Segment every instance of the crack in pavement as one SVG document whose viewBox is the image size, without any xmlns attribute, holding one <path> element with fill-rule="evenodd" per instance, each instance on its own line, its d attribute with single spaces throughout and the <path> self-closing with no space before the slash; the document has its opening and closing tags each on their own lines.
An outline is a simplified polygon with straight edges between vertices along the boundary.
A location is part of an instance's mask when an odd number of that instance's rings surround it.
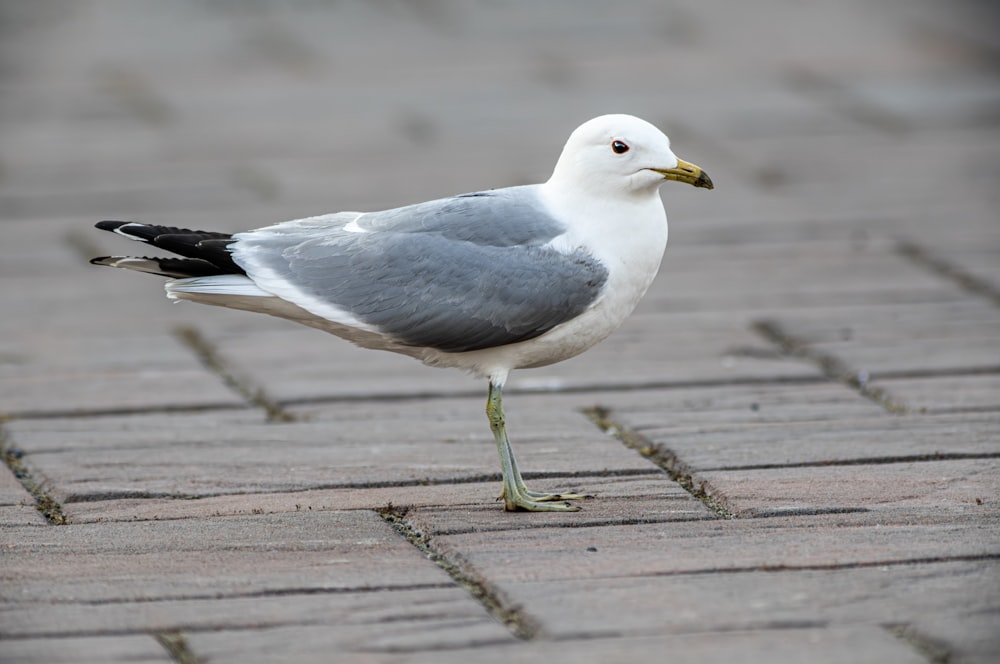
<svg viewBox="0 0 1000 664">
<path fill-rule="evenodd" d="M 63 512 L 61 504 L 47 492 L 43 484 L 35 478 L 23 460 L 25 452 L 19 448 L 11 444 L 0 420 L 0 456 L 5 464 L 24 488 L 35 500 L 35 507 L 51 525 L 66 525 L 69 521 Z"/>
<path fill-rule="evenodd" d="M 816 350 L 806 341 L 789 333 L 781 324 L 773 320 L 758 320 L 750 326 L 756 332 L 781 348 L 788 356 L 804 359 L 813 363 L 831 380 L 841 383 L 851 388 L 861 395 L 881 406 L 887 411 L 894 414 L 905 414 L 909 412 L 909 407 L 892 397 L 885 389 L 872 385 L 868 375 L 853 369 L 834 355 Z"/>
<path fill-rule="evenodd" d="M 240 376 L 223 357 L 215 346 L 194 326 L 177 326 L 173 331 L 178 340 L 195 354 L 205 367 L 220 377 L 224 383 L 252 404 L 263 409 L 269 421 L 276 422 L 288 422 L 295 421 L 295 417 L 267 394 L 263 388 L 253 385 L 250 381 Z"/>
<path fill-rule="evenodd" d="M 665 471 L 671 479 L 721 518 L 732 519 L 737 516 L 726 504 L 725 499 L 712 490 L 707 482 L 694 480 L 694 470 L 680 459 L 677 454 L 665 447 L 654 443 L 636 431 L 613 420 L 609 409 L 597 406 L 588 408 L 582 411 L 593 423 L 606 433 L 615 437 L 623 444 L 651 461 Z"/>
<path fill-rule="evenodd" d="M 963 268 L 933 254 L 920 244 L 907 240 L 898 240 L 894 248 L 895 252 L 901 256 L 941 277 L 954 283 L 967 292 L 990 299 L 994 305 L 1000 306 L 1000 290 L 988 281 L 973 274 Z"/>
<path fill-rule="evenodd" d="M 535 619 L 510 602 L 499 590 L 491 586 L 486 580 L 468 569 L 468 565 L 463 565 L 455 562 L 435 547 L 431 537 L 414 528 L 406 519 L 407 510 L 390 505 L 378 512 L 381 517 L 405 539 L 445 572 L 460 586 L 464 589 L 497 620 L 508 628 L 514 636 L 522 640 L 532 640 L 541 633 L 541 626 Z"/>
</svg>

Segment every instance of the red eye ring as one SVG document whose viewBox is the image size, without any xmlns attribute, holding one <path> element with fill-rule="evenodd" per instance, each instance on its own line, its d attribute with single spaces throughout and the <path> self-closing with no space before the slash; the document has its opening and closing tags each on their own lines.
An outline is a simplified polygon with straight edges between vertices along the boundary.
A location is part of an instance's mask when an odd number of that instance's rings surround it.
<svg viewBox="0 0 1000 664">
<path fill-rule="evenodd" d="M 630 148 L 629 145 L 622 141 L 617 139 L 612 141 L 611 146 L 613 151 L 617 154 L 623 154 L 629 151 Z"/>
</svg>

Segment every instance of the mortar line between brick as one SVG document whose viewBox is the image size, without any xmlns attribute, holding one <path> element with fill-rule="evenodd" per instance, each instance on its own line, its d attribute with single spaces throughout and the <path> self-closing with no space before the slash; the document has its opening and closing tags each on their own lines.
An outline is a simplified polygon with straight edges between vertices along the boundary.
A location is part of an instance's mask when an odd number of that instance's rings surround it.
<svg viewBox="0 0 1000 664">
<path fill-rule="evenodd" d="M 185 404 L 149 406 L 102 408 L 71 410 L 54 410 L 36 411 L 32 410 L 8 412 L 0 415 L 7 420 L 34 420 L 79 418 L 118 417 L 137 415 L 198 413 L 214 411 L 246 410 L 257 407 L 256 404 L 241 403 L 237 404 L 225 403 L 203 403 L 201 404 Z"/>
<path fill-rule="evenodd" d="M 240 624 L 229 622 L 214 622 L 195 624 L 186 624 L 179 633 L 198 634 L 226 632 L 233 633 L 258 632 L 263 629 L 277 629 L 285 627 L 320 627 L 329 626 L 321 618 L 310 620 L 277 620 L 262 622 L 258 620 Z M 156 637 L 154 632 L 124 628 L 68 629 L 64 631 L 35 631 L 20 633 L 4 633 L 1 638 L 6 641 L 48 639 L 64 639 L 132 636 L 139 634 Z M 467 645 L 459 643 L 452 644 L 432 644 L 407 647 L 405 653 L 411 653 L 429 651 L 435 652 L 466 649 Z M 476 640 L 476 646 L 481 647 L 509 644 L 509 639 L 503 638 Z M 389 650 L 377 652 L 394 652 Z"/>
<path fill-rule="evenodd" d="M 557 388 L 508 387 L 504 393 L 511 395 L 552 394 L 589 394 L 607 392 L 619 393 L 658 390 L 710 388 L 718 387 L 764 385 L 806 385 L 822 383 L 830 379 L 826 376 L 781 376 L 769 378 L 754 378 L 671 382 L 663 381 L 614 385 L 580 385 Z M 195 413 L 219 410 L 242 410 L 259 407 L 257 404 L 203 403 L 118 408 L 11 412 L 0 415 L 9 420 L 61 419 L 91 417 L 112 417 L 153 414 Z M 481 392 L 470 390 L 337 395 L 287 399 L 274 399 L 273 403 L 282 409 L 298 406 L 367 402 L 388 403 L 411 401 L 463 398 L 479 398 Z M 910 379 L 988 375 L 1000 373 L 1000 366 L 990 366 L 947 369 L 891 370 L 871 373 L 869 381 L 900 379 Z M 970 409 L 928 409 L 929 414 L 947 414 L 953 412 L 977 412 Z M 986 407 L 977 410 L 992 412 L 995 408 Z"/>
<path fill-rule="evenodd" d="M 597 406 L 581 410 L 583 414 L 604 432 L 614 436 L 625 446 L 637 452 L 664 470 L 672 480 L 721 518 L 732 519 L 737 516 L 725 503 L 725 499 L 710 492 L 705 482 L 696 483 L 693 475 L 694 469 L 679 459 L 677 454 L 665 447 L 656 444 L 638 432 L 612 419 L 610 409 Z"/>
<path fill-rule="evenodd" d="M 375 585 L 360 587 L 329 588 L 325 587 L 290 587 L 266 590 L 242 592 L 178 595 L 84 600 L 64 600 L 60 599 L 44 600 L 45 604 L 77 606 L 118 606 L 167 602 L 195 602 L 202 601 L 213 602 L 221 600 L 246 599 L 263 599 L 279 597 L 293 597 L 319 595 L 365 594 L 387 592 L 402 592 L 450 588 L 451 584 L 437 583 L 415 583 L 413 584 L 387 585 Z"/>
<path fill-rule="evenodd" d="M 781 376 L 768 378 L 727 379 L 721 380 L 637 383 L 613 385 L 578 385 L 553 388 L 511 387 L 504 390 L 506 395 L 554 394 L 579 394 L 609 392 L 623 392 L 665 389 L 684 389 L 738 385 L 782 384 L 815 384 L 827 379 L 819 376 Z M 216 410 L 237 410 L 256 407 L 260 404 L 252 402 L 241 404 L 217 403 L 190 404 L 62 410 L 19 411 L 0 413 L 0 417 L 19 420 L 56 419 L 86 417 L 110 417 L 149 414 L 202 412 Z M 390 403 L 440 399 L 481 398 L 481 391 L 471 390 L 445 390 L 333 395 L 285 399 L 271 399 L 272 404 L 281 409 L 298 406 L 369 402 Z M 245 399 L 247 394 L 239 392 Z"/>
<path fill-rule="evenodd" d="M 532 640 L 541 634 L 541 626 L 536 620 L 511 603 L 499 590 L 489 585 L 487 581 L 472 573 L 440 551 L 434 546 L 431 538 L 415 529 L 406 519 L 406 511 L 390 505 L 379 511 L 379 515 L 406 540 L 440 568 L 473 597 L 491 616 L 509 629 L 513 635 L 522 640 Z"/>
<path fill-rule="evenodd" d="M 952 654 L 950 650 L 942 644 L 916 629 L 908 624 L 888 624 L 882 626 L 886 631 L 915 650 L 920 656 L 924 658 L 931 664 L 947 664 L 951 660 Z"/>
<path fill-rule="evenodd" d="M 903 559 L 874 560 L 840 563 L 789 565 L 782 564 L 776 565 L 763 564 L 740 567 L 718 567 L 644 573 L 640 577 L 671 577 L 728 574 L 768 573 L 853 570 L 886 567 L 990 561 L 1000 561 L 1000 552 L 990 553 L 926 557 Z"/>
<path fill-rule="evenodd" d="M 178 340 L 195 353 L 204 366 L 219 376 L 226 385 L 242 396 L 250 403 L 266 411 L 268 420 L 276 422 L 287 422 L 294 421 L 295 417 L 274 400 L 261 388 L 253 385 L 247 380 L 239 376 L 211 343 L 194 326 L 178 326 L 173 331 Z"/>
<path fill-rule="evenodd" d="M 68 523 L 67 519 L 59 502 L 50 495 L 41 484 L 34 477 L 23 461 L 24 451 L 11 445 L 2 421 L 0 421 L 0 455 L 4 463 L 34 500 L 36 508 L 51 525 L 64 525 Z"/>
<path fill-rule="evenodd" d="M 882 407 L 891 414 L 906 414 L 909 410 L 906 405 L 896 400 L 884 389 L 871 385 L 868 377 L 862 377 L 862 373 L 853 369 L 832 354 L 822 352 L 810 347 L 806 341 L 790 334 L 777 322 L 771 320 L 760 320 L 753 323 L 751 327 L 754 331 L 779 347 L 789 356 L 804 359 L 816 365 L 829 379 L 843 384 Z"/>
<path fill-rule="evenodd" d="M 938 256 L 934 256 L 927 248 L 915 242 L 907 240 L 898 240 L 894 248 L 896 253 L 923 268 L 954 283 L 967 292 L 990 299 L 994 305 L 1000 306 L 1000 290 L 989 282 Z"/>
<path fill-rule="evenodd" d="M 164 648 L 171 660 L 179 664 L 202 664 L 202 660 L 193 653 L 180 631 L 165 631 L 163 632 L 156 632 L 152 635 L 157 642 Z"/>
<path fill-rule="evenodd" d="M 329 483 L 281 489 L 266 489 L 226 492 L 190 494 L 165 492 L 121 491 L 70 494 L 65 501 L 66 504 L 75 504 L 134 499 L 151 500 L 165 499 L 178 500 L 198 500 L 232 496 L 280 495 L 291 495 L 316 491 L 351 490 L 459 485 L 483 483 L 499 483 L 502 479 L 500 473 L 440 479 L 429 478 L 408 480 Z M 654 469 L 613 469 L 596 471 L 576 471 L 524 472 L 524 478 L 528 480 L 558 479 L 562 480 L 598 477 L 604 478 L 613 477 L 625 478 L 644 477 L 659 473 Z"/>
<path fill-rule="evenodd" d="M 583 384 L 554 387 L 508 386 L 504 391 L 504 395 L 544 395 L 579 394 L 609 392 L 626 392 L 665 389 L 682 389 L 722 387 L 727 386 L 773 384 L 811 384 L 824 381 L 823 377 L 813 376 L 778 376 L 762 378 L 729 378 L 713 380 L 663 381 L 643 381 L 619 384 Z M 385 393 L 373 394 L 347 394 L 288 399 L 279 401 L 284 406 L 297 406 L 332 403 L 413 401 L 417 400 L 463 398 L 479 398 L 482 394 L 477 390 L 455 390 L 449 391 Z"/>
<path fill-rule="evenodd" d="M 421 583 L 392 586 L 376 586 L 352 588 L 287 588 L 254 592 L 194 595 L 171 595 L 154 597 L 87 600 L 38 600 L 39 604 L 83 607 L 122 606 L 171 602 L 215 602 L 221 600 L 246 599 L 264 599 L 280 597 L 297 597 L 319 595 L 371 594 L 389 592 L 407 592 L 427 590 L 443 590 L 455 587 L 450 583 Z M 645 572 L 638 574 L 611 575 L 605 578 L 630 578 L 656 576 L 696 576 L 725 573 L 738 574 L 765 572 L 810 571 L 832 571 L 875 567 L 986 561 L 1000 560 L 1000 553 L 977 554 L 885 560 L 863 562 L 802 565 L 767 565 L 736 567 L 718 567 L 682 570 Z M 620 526 L 629 526 L 634 524 L 610 523 L 597 523 L 585 527 Z M 438 536 L 460 535 L 478 531 L 439 532 Z M 675 519 L 661 523 L 679 523 Z M 426 549 L 418 546 L 426 554 Z"/>
<path fill-rule="evenodd" d="M 557 388 L 507 388 L 504 393 L 511 395 L 552 394 L 589 394 L 607 392 L 621 393 L 659 390 L 711 388 L 716 387 L 766 385 L 810 385 L 828 381 L 830 377 L 824 376 L 783 376 L 768 378 L 753 378 L 698 381 L 656 382 L 613 385 L 582 385 Z M 244 410 L 259 407 L 254 403 L 220 403 L 178 404 L 113 408 L 100 408 L 65 410 L 19 411 L 0 413 L 0 418 L 8 420 L 27 420 L 99 417 L 116 417 L 136 415 L 197 413 L 215 411 Z M 298 406 L 367 402 L 388 403 L 411 401 L 465 398 L 479 398 L 481 392 L 470 390 L 318 396 L 309 398 L 274 399 L 273 403 L 282 409 Z M 980 367 L 901 370 L 891 370 L 870 373 L 869 381 L 990 375 L 1000 373 L 1000 364 Z M 994 412 L 996 407 L 927 409 L 927 415 L 972 412 Z"/>
<path fill-rule="evenodd" d="M 991 459 L 1000 458 L 1000 453 L 982 452 L 984 453 L 935 453 L 915 455 L 905 455 L 833 460 L 825 460 L 806 462 L 713 466 L 697 468 L 701 472 L 717 472 L 766 470 L 792 468 L 809 468 L 813 467 L 824 468 L 835 466 L 881 465 L 904 463 L 916 463 L 976 459 Z"/>
</svg>

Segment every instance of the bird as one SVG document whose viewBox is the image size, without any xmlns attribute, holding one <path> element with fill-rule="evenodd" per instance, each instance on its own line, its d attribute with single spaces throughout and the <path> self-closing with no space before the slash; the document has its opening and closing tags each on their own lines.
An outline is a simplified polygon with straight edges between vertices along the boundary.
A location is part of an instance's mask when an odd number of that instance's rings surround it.
<svg viewBox="0 0 1000 664">
<path fill-rule="evenodd" d="M 95 227 L 177 254 L 169 257 L 102 256 L 90 263 L 165 276 L 167 298 L 269 314 L 329 332 L 362 347 L 405 354 L 430 366 L 462 369 L 488 381 L 486 413 L 500 459 L 505 511 L 577 511 L 585 493 L 532 491 L 526 487 L 508 438 L 501 394 L 512 370 L 545 366 L 576 356 L 610 335 L 628 317 L 657 275 L 668 239 L 667 217 L 658 189 L 669 180 L 713 190 L 713 182 L 703 169 L 674 155 L 669 138 L 653 124 L 631 115 L 609 114 L 585 122 L 571 133 L 547 182 L 490 189 L 374 212 L 339 212 L 289 221 L 234 234 L 186 229 L 129 221 L 100 221 Z"/>
</svg>

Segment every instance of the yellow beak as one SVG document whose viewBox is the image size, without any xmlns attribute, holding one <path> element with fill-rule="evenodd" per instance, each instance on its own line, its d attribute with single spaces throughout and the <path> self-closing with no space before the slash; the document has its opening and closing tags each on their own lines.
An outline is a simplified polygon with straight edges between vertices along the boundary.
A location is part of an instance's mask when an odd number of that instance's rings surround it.
<svg viewBox="0 0 1000 664">
<path fill-rule="evenodd" d="M 678 164 L 676 168 L 668 169 L 650 169 L 661 174 L 665 179 L 687 183 L 696 187 L 700 187 L 713 190 L 714 186 L 711 179 L 700 167 L 685 161 L 678 159 Z"/>
</svg>

